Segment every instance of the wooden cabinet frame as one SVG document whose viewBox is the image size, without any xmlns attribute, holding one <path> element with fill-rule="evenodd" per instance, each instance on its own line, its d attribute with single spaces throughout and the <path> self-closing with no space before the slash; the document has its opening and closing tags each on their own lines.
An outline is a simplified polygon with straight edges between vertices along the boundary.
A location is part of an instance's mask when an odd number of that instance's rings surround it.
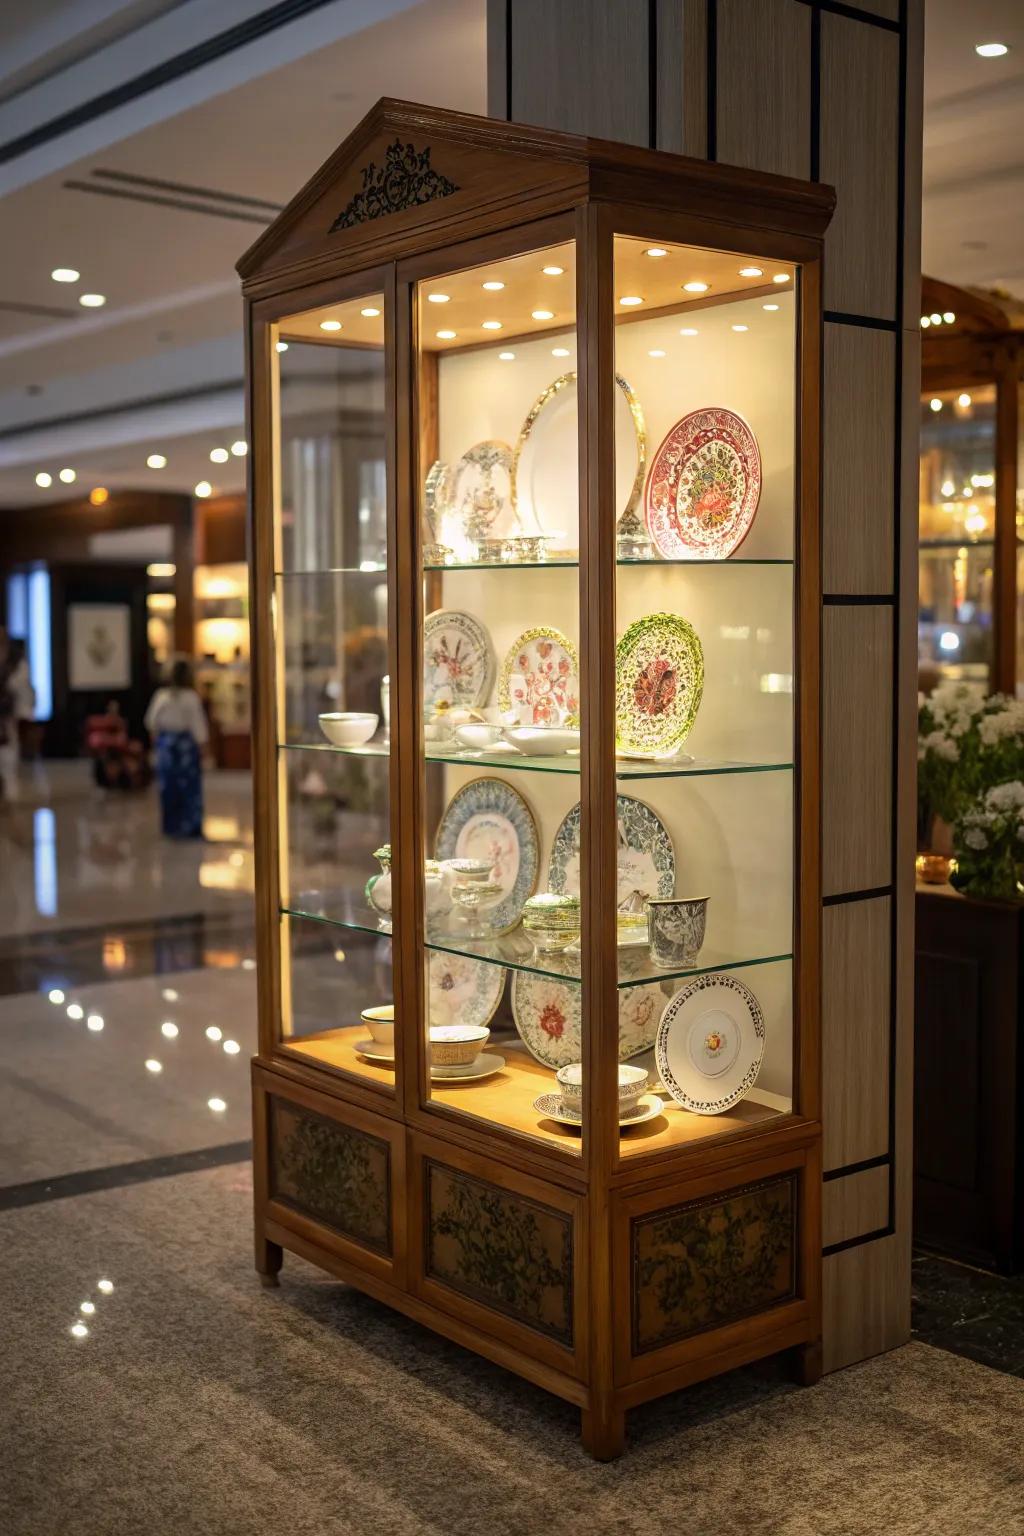
<svg viewBox="0 0 1024 1536">
<path fill-rule="evenodd" d="M 260 1048 L 255 1070 L 257 1268 L 272 1283 L 285 1246 L 580 1405 L 587 1448 L 605 1458 L 621 1450 L 625 1408 L 684 1383 L 777 1350 L 797 1348 L 805 1380 L 820 1372 L 820 902 L 820 439 L 822 238 L 835 200 L 828 187 L 383 100 L 241 261 L 248 333 L 254 738 L 258 891 Z M 393 733 L 389 767 L 391 839 L 400 850 L 422 848 L 420 629 L 424 604 L 417 488 L 436 423 L 436 387 L 417 363 L 415 285 L 418 279 L 569 238 L 576 240 L 579 416 L 581 692 L 586 701 L 580 770 L 584 896 L 583 987 L 589 1010 L 582 1049 L 589 1117 L 582 1158 L 514 1131 L 431 1106 L 422 1030 L 424 913 L 417 858 L 395 863 L 393 944 L 398 1088 L 391 1094 L 298 1059 L 281 1044 L 282 971 L 278 855 L 277 690 L 273 610 L 277 405 L 272 366 L 277 324 L 284 316 L 371 291 L 385 294 L 389 652 Z M 794 1107 L 774 1120 L 629 1159 L 620 1158 L 615 1092 L 617 1053 L 615 906 L 614 630 L 600 601 L 615 583 L 613 236 L 634 234 L 736 253 L 752 249 L 799 266 L 796 373 L 794 811 Z M 792 1295 L 760 1305 L 634 1360 L 622 1322 L 632 1281 L 625 1247 L 635 1214 L 678 1207 L 712 1222 L 715 1198 L 754 1201 L 752 1221 L 792 1220 Z M 388 1260 L 274 1199 L 275 1132 L 266 1101 L 276 1095 L 315 1122 L 315 1135 L 363 1138 L 375 1159 L 390 1147 L 387 1221 L 396 1234 Z M 427 1185 L 434 1178 L 438 1200 L 458 1196 L 526 1223 L 547 1247 L 543 1295 L 507 1308 L 428 1274 Z M 358 216 L 360 190 L 391 143 L 429 150 L 435 166 L 451 173 L 454 190 Z M 784 1190 L 768 1214 L 755 1210 L 762 1189 Z"/>
</svg>

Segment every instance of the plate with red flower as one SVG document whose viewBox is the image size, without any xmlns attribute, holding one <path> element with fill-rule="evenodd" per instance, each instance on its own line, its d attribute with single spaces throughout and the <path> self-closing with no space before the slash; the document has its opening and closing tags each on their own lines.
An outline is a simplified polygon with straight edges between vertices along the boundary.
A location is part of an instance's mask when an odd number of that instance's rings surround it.
<svg viewBox="0 0 1024 1536">
<path fill-rule="evenodd" d="M 621 755 L 645 758 L 674 755 L 681 747 L 693 726 L 701 700 L 704 677 L 703 651 L 694 627 L 679 615 L 664 613 L 650 615 L 631 624 L 616 644 L 616 751 Z"/>
<path fill-rule="evenodd" d="M 579 725 L 579 667 L 576 649 L 572 641 L 557 629 L 540 625 L 523 632 L 509 650 L 504 660 L 499 685 L 499 704 L 502 710 L 515 712 L 519 724 L 531 726 Z"/>
<path fill-rule="evenodd" d="M 669 432 L 655 454 L 645 492 L 645 517 L 649 533 L 660 555 L 666 559 L 725 559 L 734 553 L 750 530 L 757 508 L 763 480 L 758 445 L 749 424 L 733 411 L 719 407 L 707 407 L 684 416 Z"/>
<path fill-rule="evenodd" d="M 424 705 L 428 710 L 442 704 L 461 707 L 484 705 L 489 698 L 494 675 L 495 659 L 489 634 L 485 626 L 472 614 L 456 610 L 437 610 L 426 616 L 423 635 Z"/>
<path fill-rule="evenodd" d="M 518 1033 L 531 1054 L 544 1065 L 554 1069 L 582 1059 L 582 1008 L 580 983 L 518 970 L 513 976 L 511 996 L 512 1011 Z M 619 993 L 619 1061 L 625 1061 L 651 1048 L 655 1040 L 664 1002 L 661 984 L 656 982 L 648 985 L 624 988 Z"/>
</svg>

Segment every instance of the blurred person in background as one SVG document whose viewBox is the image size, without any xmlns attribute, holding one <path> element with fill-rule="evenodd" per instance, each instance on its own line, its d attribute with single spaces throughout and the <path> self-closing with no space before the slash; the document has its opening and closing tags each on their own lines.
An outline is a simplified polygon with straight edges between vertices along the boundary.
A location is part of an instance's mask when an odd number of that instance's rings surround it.
<svg viewBox="0 0 1024 1536">
<path fill-rule="evenodd" d="M 161 807 L 162 832 L 165 836 L 179 838 L 201 838 L 203 834 L 202 751 L 209 741 L 209 729 L 202 702 L 193 685 L 191 664 L 186 659 L 177 659 L 172 666 L 169 685 L 156 690 L 146 713 L 145 725 L 154 741 Z"/>
<path fill-rule="evenodd" d="M 17 724 L 15 690 L 11 682 L 13 667 L 10 644 L 6 628 L 0 625 L 0 803 L 8 803 L 17 797 Z"/>
</svg>

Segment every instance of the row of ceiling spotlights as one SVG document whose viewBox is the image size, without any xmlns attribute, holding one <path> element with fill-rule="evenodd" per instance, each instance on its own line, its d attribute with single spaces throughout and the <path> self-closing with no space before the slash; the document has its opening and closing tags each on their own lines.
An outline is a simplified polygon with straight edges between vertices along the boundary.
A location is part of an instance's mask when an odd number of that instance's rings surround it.
<svg viewBox="0 0 1024 1536">
<path fill-rule="evenodd" d="M 73 284 L 81 281 L 81 275 L 79 271 L 73 268 L 65 267 L 59 267 L 52 270 L 51 277 L 55 282 L 66 284 Z M 81 306 L 87 308 L 99 308 L 104 306 L 106 302 L 106 296 L 102 294 L 93 292 L 79 294 L 78 301 Z"/>
<path fill-rule="evenodd" d="M 218 464 L 228 462 L 230 456 L 243 457 L 248 453 L 248 446 L 245 440 L 236 440 L 230 445 L 230 449 L 219 447 L 210 450 L 210 461 Z M 165 468 L 168 462 L 167 457 L 160 453 L 152 453 L 146 459 L 147 468 L 158 470 Z M 69 466 L 58 470 L 58 480 L 67 485 L 74 484 L 77 478 L 77 471 Z M 35 476 L 35 484 L 42 489 L 49 489 L 53 484 L 53 475 L 48 471 L 38 471 Z M 89 495 L 94 505 L 101 505 L 108 499 L 108 493 L 105 487 L 96 487 Z M 202 480 L 195 486 L 195 495 L 202 497 L 209 496 L 213 491 L 208 481 Z"/>
</svg>

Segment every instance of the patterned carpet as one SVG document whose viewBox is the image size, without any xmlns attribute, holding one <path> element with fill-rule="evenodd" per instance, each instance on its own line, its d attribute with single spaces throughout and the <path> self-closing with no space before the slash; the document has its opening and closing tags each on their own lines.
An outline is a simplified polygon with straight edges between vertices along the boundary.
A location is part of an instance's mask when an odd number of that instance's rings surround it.
<svg viewBox="0 0 1024 1536">
<path fill-rule="evenodd" d="M 640 1536 L 680 1529 L 690 1536 L 864 1536 L 924 1533 L 1024 1532 L 1024 1381 L 919 1343 L 801 1391 L 770 1367 L 738 1373 L 634 1412 L 626 1456 L 607 1467 L 590 1462 L 578 1447 L 577 1416 L 569 1407 L 286 1256 L 281 1290 L 262 1291 L 250 1270 L 249 1169 L 241 1164 L 2 1213 L 5 1447 L 0 1462 L 4 1536 L 199 1536 L 279 1532 L 304 1536 L 546 1536 L 554 1529 Z M 90 1330 L 80 1339 L 68 1332 L 77 1316 Z M 96 1289 L 99 1278 L 114 1282 L 112 1295 Z"/>
</svg>

